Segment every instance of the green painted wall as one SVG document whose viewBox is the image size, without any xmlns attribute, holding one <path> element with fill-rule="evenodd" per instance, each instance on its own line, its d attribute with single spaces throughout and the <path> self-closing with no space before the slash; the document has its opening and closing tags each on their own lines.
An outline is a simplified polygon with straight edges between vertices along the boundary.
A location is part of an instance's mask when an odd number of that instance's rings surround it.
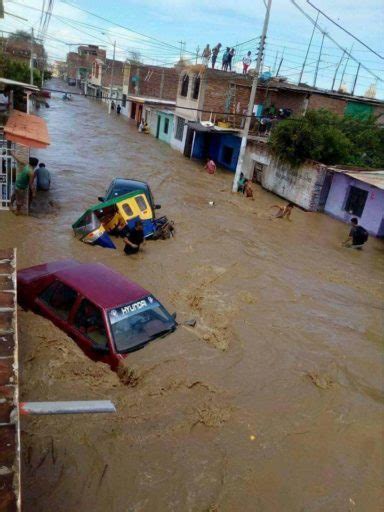
<svg viewBox="0 0 384 512">
<path fill-rule="evenodd" d="M 173 131 L 174 115 L 172 114 L 166 114 L 161 112 L 157 114 L 160 118 L 160 126 L 158 138 L 163 141 L 169 144 L 170 144 L 170 142 Z"/>
<path fill-rule="evenodd" d="M 373 106 L 368 104 L 356 102 L 348 102 L 345 111 L 344 115 L 362 119 L 367 118 L 371 115 L 373 114 Z"/>
</svg>

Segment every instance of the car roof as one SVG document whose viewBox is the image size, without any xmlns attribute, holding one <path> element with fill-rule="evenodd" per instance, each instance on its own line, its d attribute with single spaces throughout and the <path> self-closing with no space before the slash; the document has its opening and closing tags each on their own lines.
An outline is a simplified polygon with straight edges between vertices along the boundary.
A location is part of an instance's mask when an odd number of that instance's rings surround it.
<svg viewBox="0 0 384 512">
<path fill-rule="evenodd" d="M 112 183 L 114 184 L 112 185 L 131 185 L 138 186 L 141 188 L 149 189 L 149 186 L 147 182 L 131 179 L 119 178 L 115 178 Z"/>
<path fill-rule="evenodd" d="M 102 308 L 108 309 L 123 305 L 143 298 L 151 294 L 139 285 L 100 263 L 83 264 L 79 263 L 79 265 L 53 272 L 53 275 L 66 284 L 70 286 L 94 303 Z"/>
</svg>

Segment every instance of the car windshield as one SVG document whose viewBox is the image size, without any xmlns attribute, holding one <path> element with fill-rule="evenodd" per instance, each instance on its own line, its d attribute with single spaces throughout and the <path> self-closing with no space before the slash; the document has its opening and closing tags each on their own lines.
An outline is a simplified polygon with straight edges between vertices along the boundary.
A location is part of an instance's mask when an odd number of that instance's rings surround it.
<svg viewBox="0 0 384 512">
<path fill-rule="evenodd" d="M 174 330 L 176 326 L 176 322 L 160 303 L 152 296 L 148 296 L 143 299 L 125 305 L 109 311 L 108 315 L 116 349 L 120 353 L 128 352 L 156 338 Z"/>
</svg>

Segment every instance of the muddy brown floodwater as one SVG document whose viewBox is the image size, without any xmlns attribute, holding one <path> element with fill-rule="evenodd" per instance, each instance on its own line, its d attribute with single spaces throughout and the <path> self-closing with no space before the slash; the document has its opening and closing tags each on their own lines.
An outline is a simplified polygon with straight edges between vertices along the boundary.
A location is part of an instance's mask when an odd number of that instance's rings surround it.
<svg viewBox="0 0 384 512">
<path fill-rule="evenodd" d="M 383 360 L 382 353 L 384 258 L 383 243 L 371 238 L 362 252 L 341 249 L 340 242 L 346 236 L 347 226 L 324 215 L 293 210 L 292 221 L 268 219 L 267 209 L 277 198 L 257 187 L 254 202 L 229 192 L 232 174 L 219 171 L 214 177 L 205 173 L 200 163 L 189 161 L 166 145 L 141 133 L 126 119 L 107 114 L 104 106 L 81 97 L 64 103 L 59 94 L 51 102 L 51 109 L 42 112 L 48 123 L 53 145 L 38 155 L 53 173 L 53 186 L 48 196 L 40 194 L 30 218 L 1 213 L 1 246 L 17 246 L 19 268 L 65 257 L 103 262 L 152 291 L 171 311 L 176 310 L 180 321 L 196 318 L 196 328 L 180 327 L 177 332 L 130 355 L 127 362 L 137 379 L 126 385 L 104 365 L 90 362 L 72 341 L 48 321 L 29 312 L 19 312 L 22 398 L 31 400 L 110 399 L 117 405 L 117 414 L 24 418 L 22 426 L 24 511 L 163 512 L 252 512 L 301 511 L 306 512 L 383 511 L 383 446 L 381 434 L 383 418 Z M 70 226 L 89 205 L 94 203 L 116 175 L 148 180 L 162 211 L 177 223 L 175 239 L 146 243 L 141 254 L 125 258 L 120 244 L 117 251 L 87 246 L 74 239 Z"/>
</svg>

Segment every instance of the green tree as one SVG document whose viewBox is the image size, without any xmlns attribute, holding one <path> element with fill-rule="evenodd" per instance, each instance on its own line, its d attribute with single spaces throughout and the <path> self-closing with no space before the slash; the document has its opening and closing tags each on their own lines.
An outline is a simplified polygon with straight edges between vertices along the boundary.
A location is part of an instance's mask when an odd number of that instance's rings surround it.
<svg viewBox="0 0 384 512">
<path fill-rule="evenodd" d="M 377 167 L 384 167 L 384 129 L 375 123 L 376 119 L 372 118 L 363 120 L 349 117 L 342 118 L 326 110 L 317 111 L 309 111 L 305 117 L 291 118 L 281 122 L 272 132 L 269 144 L 274 154 L 294 165 L 298 165 L 308 159 L 315 160 L 325 164 L 346 164 Z"/>
<path fill-rule="evenodd" d="M 30 69 L 28 64 L 21 62 L 4 58 L 6 59 L 2 59 L 1 66 L 3 72 L 3 76 L 6 78 L 26 83 L 30 83 Z M 34 84 L 39 85 L 41 84 L 41 75 L 40 70 L 34 69 L 33 74 Z"/>
</svg>

